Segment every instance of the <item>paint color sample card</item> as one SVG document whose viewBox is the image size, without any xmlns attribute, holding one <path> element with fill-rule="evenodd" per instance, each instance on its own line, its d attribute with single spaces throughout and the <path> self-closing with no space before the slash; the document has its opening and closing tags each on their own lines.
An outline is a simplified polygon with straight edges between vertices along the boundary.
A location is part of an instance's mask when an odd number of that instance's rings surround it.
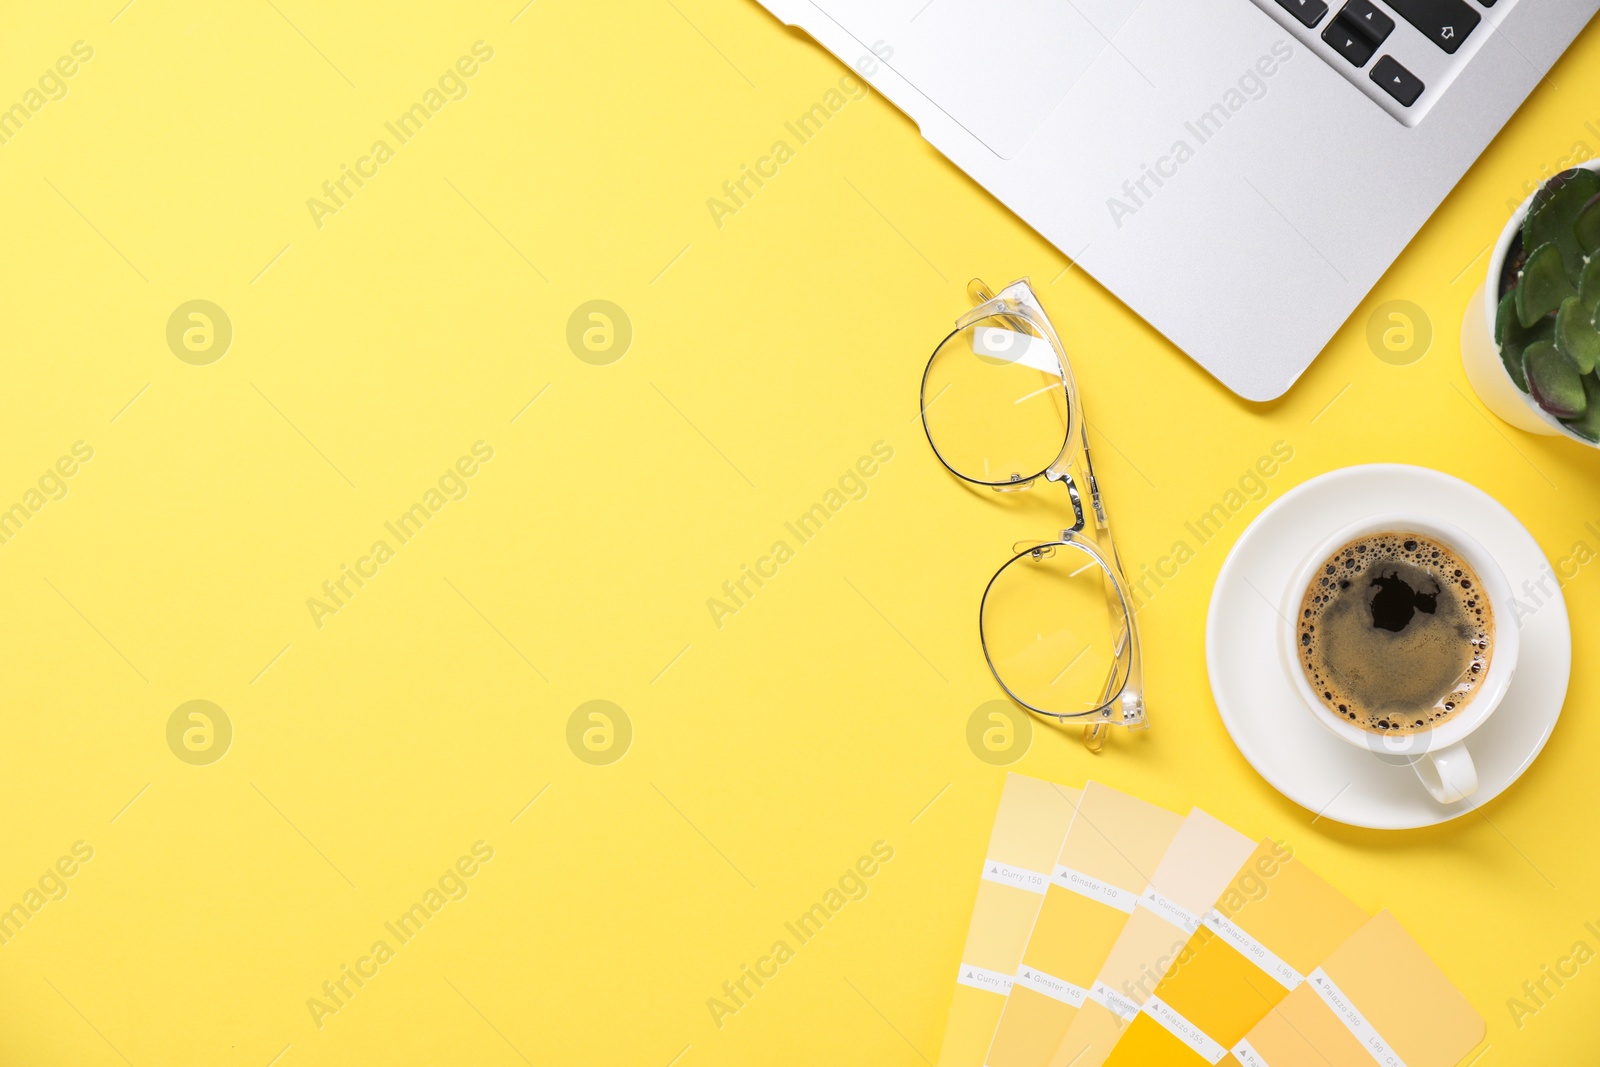
<svg viewBox="0 0 1600 1067">
<path fill-rule="evenodd" d="M 1232 1050 L 1234 1058 L 1248 1067 L 1370 1067 L 1374 1064 L 1410 1067 L 1452 1067 L 1484 1039 L 1485 1022 L 1394 917 L 1386 910 L 1372 919 L 1321 964 Z"/>
<path fill-rule="evenodd" d="M 1176 814 L 1093 781 L 1085 786 L 1077 814 L 1067 834 L 986 1059 L 986 1067 L 1047 1067 L 1073 1020 L 1184 820 Z"/>
<path fill-rule="evenodd" d="M 1105 1062 L 1110 1067 L 1178 1067 L 1216 1063 L 1314 969 L 1368 920 L 1363 912 L 1275 842 L 1267 841 L 1257 848 L 1129 1026 Z"/>
<path fill-rule="evenodd" d="M 1081 791 L 1025 776 L 1008 774 L 984 862 L 945 1033 L 938 1067 L 983 1067 L 983 1059 L 999 1019 L 1031 929 L 1044 897 L 1051 870 L 1080 801 Z"/>
<path fill-rule="evenodd" d="M 1050 1067 L 1099 1067 L 1191 937 L 1201 928 L 1202 917 L 1211 911 L 1257 846 L 1254 842 L 1197 808 L 1186 817 L 1090 989 L 1090 993 L 1055 1052 Z"/>
</svg>

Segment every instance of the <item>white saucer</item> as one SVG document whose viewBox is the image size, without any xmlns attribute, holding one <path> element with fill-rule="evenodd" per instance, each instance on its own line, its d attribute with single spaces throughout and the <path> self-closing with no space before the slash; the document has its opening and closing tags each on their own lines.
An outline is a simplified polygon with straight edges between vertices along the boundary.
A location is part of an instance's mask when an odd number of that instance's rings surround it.
<svg viewBox="0 0 1600 1067">
<path fill-rule="evenodd" d="M 1565 603 L 1550 566 L 1532 535 L 1506 508 L 1473 485 L 1434 470 L 1407 465 L 1377 464 L 1338 469 L 1298 486 L 1264 510 L 1239 539 L 1221 569 L 1210 604 L 1206 629 L 1207 666 L 1213 694 L 1224 724 L 1247 761 L 1283 795 L 1320 816 L 1351 825 L 1379 829 L 1409 829 L 1446 822 L 1493 800 L 1525 772 L 1551 735 L 1565 700 L 1571 668 L 1571 634 Z M 1327 533 L 1365 516 L 1391 510 L 1431 514 L 1467 530 L 1499 561 L 1518 599 L 1533 611 L 1521 618 L 1521 648 L 1515 677 L 1501 707 L 1466 742 L 1480 774 L 1480 789 L 1469 799 L 1450 806 L 1435 803 L 1402 757 L 1378 756 L 1343 743 L 1311 716 L 1292 685 L 1279 657 L 1280 606 L 1303 558 Z M 1548 595 L 1535 585 L 1543 574 Z"/>
</svg>

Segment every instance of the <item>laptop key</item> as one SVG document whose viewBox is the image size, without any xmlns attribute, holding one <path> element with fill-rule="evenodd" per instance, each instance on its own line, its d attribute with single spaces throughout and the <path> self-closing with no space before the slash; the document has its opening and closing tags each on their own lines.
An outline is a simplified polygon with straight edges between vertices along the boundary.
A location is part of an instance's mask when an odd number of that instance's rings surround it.
<svg viewBox="0 0 1600 1067">
<path fill-rule="evenodd" d="M 1374 66 L 1370 74 L 1371 80 L 1382 88 L 1404 107 L 1411 107 L 1425 90 L 1423 82 L 1406 69 L 1391 56 L 1384 55 Z"/>
<path fill-rule="evenodd" d="M 1454 54 L 1481 21 L 1481 15 L 1462 0 L 1389 0 L 1389 6 L 1448 54 Z"/>
<path fill-rule="evenodd" d="M 1364 67 L 1374 54 L 1376 47 L 1366 35 L 1364 30 L 1350 23 L 1342 13 L 1331 22 L 1322 35 L 1322 39 L 1345 59 L 1357 68 Z"/>
<path fill-rule="evenodd" d="M 1374 45 L 1382 45 L 1392 32 L 1395 25 L 1393 20 L 1368 0 L 1349 0 L 1340 13 L 1340 17 L 1365 30 L 1367 35 Z"/>
<path fill-rule="evenodd" d="M 1277 0 L 1279 5 L 1296 17 L 1306 28 L 1313 28 L 1319 24 L 1328 11 L 1328 5 L 1322 0 Z"/>
</svg>

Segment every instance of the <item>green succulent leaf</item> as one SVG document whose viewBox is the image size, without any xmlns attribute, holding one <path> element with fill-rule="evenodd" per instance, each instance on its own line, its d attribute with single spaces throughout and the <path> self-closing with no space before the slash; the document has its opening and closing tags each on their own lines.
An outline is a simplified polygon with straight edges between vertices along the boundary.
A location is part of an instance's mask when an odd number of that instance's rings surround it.
<svg viewBox="0 0 1600 1067">
<path fill-rule="evenodd" d="M 1529 248 L 1537 250 L 1542 244 L 1553 243 L 1559 249 L 1570 278 L 1577 278 L 1583 269 L 1585 249 L 1579 240 L 1578 219 L 1593 199 L 1600 195 L 1600 175 L 1585 169 L 1573 169 L 1554 176 L 1536 195 L 1523 225 L 1524 244 Z"/>
<path fill-rule="evenodd" d="M 1585 376 L 1582 380 L 1586 398 L 1586 407 L 1583 415 L 1576 419 L 1562 420 L 1565 425 L 1576 434 L 1591 442 L 1600 443 L 1600 381 L 1593 374 Z"/>
<path fill-rule="evenodd" d="M 1574 365 L 1580 373 L 1587 374 L 1595 369 L 1596 363 L 1600 361 L 1600 334 L 1593 324 L 1592 314 L 1586 310 L 1578 297 L 1571 297 L 1564 302 L 1558 313 L 1554 334 L 1557 347 Z"/>
<path fill-rule="evenodd" d="M 1524 353 L 1525 372 L 1532 396 L 1544 410 L 1560 419 L 1574 419 L 1586 414 L 1587 400 L 1581 376 L 1570 360 L 1552 342 L 1540 341 L 1528 346 Z"/>
<path fill-rule="evenodd" d="M 1498 306 L 1494 336 L 1505 369 L 1519 390 L 1527 394 L 1528 385 L 1524 371 L 1524 351 L 1529 344 L 1539 341 L 1551 341 L 1554 336 L 1554 322 L 1548 318 L 1541 319 L 1531 330 L 1522 326 L 1516 311 L 1516 295 L 1514 291 L 1507 293 Z"/>
<path fill-rule="evenodd" d="M 1579 285 L 1579 294 L 1586 309 L 1592 314 L 1600 307 L 1600 253 L 1590 257 L 1580 278 Z"/>
<path fill-rule="evenodd" d="M 1593 253 L 1600 249 L 1600 195 L 1596 195 L 1587 202 L 1579 214 L 1575 225 L 1578 242 L 1585 252 Z"/>
<path fill-rule="evenodd" d="M 1578 295 L 1568 276 L 1559 248 L 1552 242 L 1536 247 L 1529 256 L 1520 276 L 1516 290 L 1518 316 L 1524 328 L 1531 328 L 1543 317 L 1558 310 L 1567 298 Z"/>
<path fill-rule="evenodd" d="M 1519 230 L 1512 240 L 1511 246 L 1508 250 L 1499 285 L 1499 293 L 1501 297 L 1515 290 L 1528 257 L 1528 250 L 1524 244 Z"/>
<path fill-rule="evenodd" d="M 1554 197 L 1558 192 L 1569 184 L 1574 185 L 1583 192 L 1580 204 L 1592 197 L 1600 194 L 1600 174 L 1581 167 L 1574 167 L 1560 172 L 1548 179 L 1532 198 L 1530 210 L 1536 211 Z"/>
</svg>

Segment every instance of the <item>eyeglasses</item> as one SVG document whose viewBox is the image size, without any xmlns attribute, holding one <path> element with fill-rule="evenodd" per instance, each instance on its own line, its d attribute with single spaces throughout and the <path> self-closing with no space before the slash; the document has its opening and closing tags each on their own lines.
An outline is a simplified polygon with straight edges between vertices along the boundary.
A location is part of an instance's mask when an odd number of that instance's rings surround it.
<svg viewBox="0 0 1600 1067">
<path fill-rule="evenodd" d="M 980 606 L 980 643 L 995 680 L 1020 706 L 1063 723 L 1084 722 L 1084 745 L 1098 753 L 1112 725 L 1147 729 L 1139 642 L 1130 589 L 1112 538 L 1091 462 L 1086 423 L 1066 352 L 1028 281 L 1018 281 L 994 295 L 976 278 L 967 288 L 976 306 L 960 318 L 929 360 L 921 385 L 921 421 L 936 457 L 957 478 L 1001 492 L 1029 490 L 1039 478 L 1066 486 L 1076 521 L 1055 540 L 1019 543 L 987 585 Z M 1081 493 L 1087 492 L 1093 523 L 1091 529 Z"/>
</svg>

